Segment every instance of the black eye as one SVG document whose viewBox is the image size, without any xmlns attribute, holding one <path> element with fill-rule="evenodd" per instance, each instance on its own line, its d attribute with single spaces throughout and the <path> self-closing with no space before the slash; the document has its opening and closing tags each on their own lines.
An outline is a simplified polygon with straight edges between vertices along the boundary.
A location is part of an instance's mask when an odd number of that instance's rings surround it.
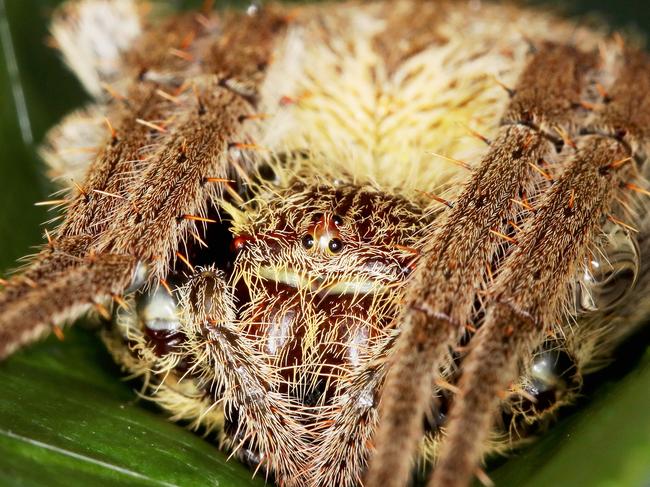
<svg viewBox="0 0 650 487">
<path fill-rule="evenodd" d="M 333 223 L 337 226 L 338 226 L 342 225 L 343 221 L 342 217 L 338 215 L 334 215 L 332 218 Z"/>
<path fill-rule="evenodd" d="M 302 239 L 302 243 L 303 247 L 307 249 L 311 249 L 314 245 L 314 239 L 312 235 L 310 234 L 306 234 Z"/>
<path fill-rule="evenodd" d="M 342 241 L 340 239 L 336 238 L 332 238 L 329 242 L 328 246 L 329 250 L 333 253 L 337 253 L 342 249 L 343 245 Z"/>
</svg>

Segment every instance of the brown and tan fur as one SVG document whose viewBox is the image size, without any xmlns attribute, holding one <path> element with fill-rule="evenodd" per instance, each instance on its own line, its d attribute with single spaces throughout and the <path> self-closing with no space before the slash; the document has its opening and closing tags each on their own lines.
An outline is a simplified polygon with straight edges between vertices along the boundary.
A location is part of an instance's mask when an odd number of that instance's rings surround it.
<svg viewBox="0 0 650 487">
<path fill-rule="evenodd" d="M 83 0 L 66 3 L 54 21 L 53 32 L 66 58 L 96 101 L 54 129 L 43 152 L 54 176 L 68 185 L 62 221 L 31 264 L 10 278 L 0 296 L 0 359 L 94 307 L 113 320 L 103 337 L 116 360 L 132 374 L 143 377 L 149 393 L 175 419 L 221 431 L 222 444 L 287 486 L 405 486 L 415 460 L 434 465 L 431 486 L 467 486 L 486 454 L 507 450 L 528 435 L 521 428 L 545 421 L 577 395 L 582 374 L 597 368 L 645 318 L 647 310 L 635 302 L 649 290 L 643 261 L 629 292 L 614 309 L 583 311 L 573 300 L 592 261 L 607 260 L 607 236 L 613 227 L 625 242 L 647 248 L 646 158 L 650 126 L 650 58 L 634 46 L 536 10 L 506 5 L 407 0 L 294 7 L 269 6 L 249 13 L 195 12 L 164 20 L 132 0 Z M 547 411 L 528 404 L 533 362 L 549 342 L 572 359 L 576 383 L 556 396 Z M 138 300 L 164 288 L 176 299 L 180 328 L 164 339 L 152 338 L 138 311 Z M 210 224 L 226 225 L 235 255 L 227 267 L 221 254 L 205 265 L 192 265 L 192 255 L 204 255 Z M 444 405 L 451 407 L 446 421 L 424 432 L 422 420 Z M 107 11 L 124 30 L 101 31 L 91 19 Z M 144 268 L 148 272 L 134 294 L 133 275 Z M 264 166 L 272 168 L 273 181 L 259 177 Z M 630 321 L 625 330 L 611 325 L 621 317 Z"/>
</svg>

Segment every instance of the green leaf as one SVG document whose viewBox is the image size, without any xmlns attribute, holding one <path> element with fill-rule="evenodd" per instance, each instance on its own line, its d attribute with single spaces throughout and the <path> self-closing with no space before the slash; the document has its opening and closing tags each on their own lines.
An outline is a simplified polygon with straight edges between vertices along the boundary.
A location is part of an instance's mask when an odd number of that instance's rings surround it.
<svg viewBox="0 0 650 487">
<path fill-rule="evenodd" d="M 621 486 L 638 487 L 650 485 L 650 350 L 648 350 L 634 370 L 621 377 L 611 371 L 598 375 L 604 382 L 599 383 L 596 391 L 568 416 L 563 418 L 535 443 L 514 454 L 505 464 L 489 473 L 498 486 L 523 486 L 532 487 L 567 486 L 616 487 Z"/>
<path fill-rule="evenodd" d="M 220 485 L 224 486 L 263 485 L 261 481 L 251 481 L 251 472 L 235 461 L 226 462 L 225 454 L 199 436 L 165 420 L 161 414 L 138 399 L 130 385 L 120 380 L 120 374 L 94 333 L 80 328 L 67 331 L 63 342 L 51 339 L 40 345 L 17 355 L 0 368 L 2 391 L 0 398 L 0 485 L 48 486 L 115 485 L 171 486 L 176 485 Z"/>
<path fill-rule="evenodd" d="M 216 449 L 215 445 L 169 421 L 154 407 L 136 396 L 137 383 L 125 381 L 93 332 L 79 328 L 66 331 L 64 343 L 52 338 L 0 364 L 0 485 L 16 486 L 147 485 L 198 485 L 245 486 L 263 485 L 261 480 L 250 480 L 251 473 Z M 535 443 L 494 466 L 489 473 L 499 486 L 555 486 L 638 487 L 650 485 L 650 353 L 643 353 L 648 343 L 648 333 L 636 340 L 638 347 L 621 355 L 616 368 L 598 376 L 586 400 Z M 20 79 L 10 76 L 8 61 L 3 52 L 0 64 L 0 270 L 12 267 L 17 258 L 29 252 L 29 246 L 41 241 L 39 223 L 51 217 L 43 209 L 32 207 L 33 202 L 45 198 L 52 189 L 42 176 L 42 165 L 35 153 L 36 144 L 23 142 L 16 114 L 16 86 L 23 91 L 34 141 L 40 142 L 47 128 L 86 99 L 80 87 L 63 66 L 55 52 L 45 46 L 47 17 L 59 0 L 0 0 L 7 10 L 0 23 L 7 19 L 16 51 Z M 639 7 L 639 1 L 584 0 L 570 4 L 573 12 L 583 12 L 597 5 L 613 20 L 623 24 L 632 21 L 650 33 L 650 9 Z M 200 4 L 200 0 L 178 0 L 170 2 L 176 7 Z M 559 5 L 558 0 L 538 3 Z"/>
</svg>

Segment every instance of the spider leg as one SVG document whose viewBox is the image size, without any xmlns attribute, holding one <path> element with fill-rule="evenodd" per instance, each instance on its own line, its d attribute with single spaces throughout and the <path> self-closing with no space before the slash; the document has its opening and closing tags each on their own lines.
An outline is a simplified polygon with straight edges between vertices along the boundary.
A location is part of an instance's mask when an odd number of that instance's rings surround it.
<svg viewBox="0 0 650 487">
<path fill-rule="evenodd" d="M 571 48 L 548 44 L 537 51 L 522 74 L 507 116 L 482 162 L 442 224 L 432 230 L 420 265 L 406 294 L 406 303 L 402 317 L 402 329 L 384 387 L 380 409 L 380 423 L 375 439 L 377 450 L 371 460 L 365 487 L 407 485 L 415 449 L 422 435 L 422 419 L 430 401 L 435 374 L 447 354 L 448 347 L 456 343 L 466 324 L 472 321 L 472 309 L 478 289 L 486 287 L 485 264 L 491 262 L 507 231 L 505 223 L 519 213 L 512 201 L 522 193 L 529 195 L 544 184 L 539 182 L 540 175 L 531 168 L 543 160 L 554 160 L 556 153 L 551 127 L 568 123 L 572 114 L 572 100 L 579 99 L 583 80 L 596 63 L 596 56 L 582 54 Z M 540 109 L 536 112 L 530 112 L 536 106 Z"/>
<path fill-rule="evenodd" d="M 213 400 L 222 400 L 226 418 L 234 416 L 239 418 L 233 446 L 235 451 L 245 443 L 251 445 L 262 453 L 264 463 L 285 480 L 310 474 L 304 470 L 309 447 L 301 438 L 305 437 L 304 429 L 287 410 L 286 398 L 281 397 L 273 380 L 274 373 L 241 331 L 235 319 L 235 308 L 234 299 L 226 283 L 223 273 L 212 268 L 198 271 L 181 290 L 181 307 L 185 314 L 185 331 L 188 337 L 187 349 L 194 358 L 195 368 L 194 372 L 206 389 L 216 391 Z M 251 425 L 256 425 L 257 430 L 250 430 Z M 299 480 L 291 485 L 303 485 Z"/>
<path fill-rule="evenodd" d="M 104 232 L 118 208 L 126 204 L 130 181 L 138 170 L 138 163 L 141 156 L 142 147 L 150 142 L 150 129 L 136 121 L 154 119 L 169 111 L 169 104 L 156 95 L 157 86 L 152 83 L 144 83 L 129 90 L 129 104 L 115 100 L 106 112 L 111 134 L 110 138 L 93 162 L 89 165 L 86 178 L 81 182 L 68 207 L 65 220 L 57 230 L 58 236 L 63 237 L 78 235 L 91 235 L 95 238 Z"/>
<path fill-rule="evenodd" d="M 271 12 L 265 12 L 258 18 L 243 17 L 241 22 L 233 22 L 222 35 L 225 40 L 209 53 L 209 58 L 203 62 L 218 74 L 208 74 L 192 78 L 191 89 L 180 98 L 179 103 L 191 105 L 170 123 L 172 127 L 159 146 L 150 157 L 147 165 L 130 184 L 128 202 L 116 210 L 110 226 L 98 242 L 97 250 L 130 254 L 152 264 L 156 277 L 163 278 L 168 271 L 170 259 L 191 230 L 195 229 L 197 220 L 205 222 L 209 201 L 217 206 L 222 197 L 224 183 L 212 184 L 213 179 L 223 180 L 233 176 L 235 165 L 247 171 L 250 159 L 242 155 L 252 144 L 257 126 L 251 115 L 255 113 L 258 91 L 264 79 L 263 73 L 270 62 L 274 39 L 284 30 L 285 19 Z M 258 39 L 259 43 L 250 44 L 252 39 Z M 248 34 L 247 43 L 241 40 Z M 251 64 L 256 72 L 249 72 Z"/>
<path fill-rule="evenodd" d="M 378 416 L 375 404 L 378 398 L 374 394 L 385 378 L 387 368 L 385 362 L 371 362 L 361 370 L 355 373 L 346 386 L 347 393 L 339 395 L 329 418 L 323 418 L 323 423 L 332 422 L 324 435 L 326 439 L 314 456 L 313 471 L 319 485 L 335 485 L 344 486 L 362 484 L 360 479 L 350 472 L 363 472 L 367 458 L 367 447 L 371 444 L 373 432 L 378 422 Z M 389 350 L 395 343 L 391 339 L 385 348 Z M 350 479 L 356 479 L 354 484 L 344 483 Z"/>
<path fill-rule="evenodd" d="M 68 198 L 66 218 L 53 234 L 52 244 L 56 251 L 45 248 L 22 273 L 11 277 L 0 297 L 0 331 L 5 355 L 37 337 L 31 328 L 39 328 L 41 336 L 48 329 L 42 324 L 66 317 L 73 319 L 86 310 L 76 304 L 87 303 L 92 288 L 76 277 L 84 275 L 90 282 L 101 276 L 106 282 L 95 287 L 100 296 L 107 290 L 118 295 L 126 289 L 137 261 L 143 261 L 154 269 L 153 276 L 164 278 L 175 251 L 211 202 L 217 208 L 223 191 L 210 181 L 230 176 L 237 164 L 246 166 L 247 160 L 236 160 L 239 144 L 249 142 L 256 132 L 259 123 L 250 115 L 255 109 L 256 97 L 271 59 L 275 39 L 284 32 L 285 18 L 271 11 L 263 10 L 253 18 L 239 13 L 219 33 L 195 20 L 190 24 L 198 30 L 196 48 L 190 53 L 196 63 L 176 57 L 165 42 L 174 42 L 187 34 L 170 27 L 164 31 L 152 30 L 141 37 L 132 51 L 115 53 L 137 58 L 140 45 L 157 46 L 155 59 L 140 70 L 146 74 L 122 73 L 120 95 L 107 102 L 106 109 L 110 139 L 89 167 L 86 179 L 76 186 L 76 193 Z M 111 266 L 87 265 L 85 260 L 102 262 L 105 255 L 122 256 L 125 268 L 116 267 L 114 280 L 104 272 Z M 62 284 L 75 285 L 67 289 L 70 297 L 36 311 L 35 303 L 49 301 L 48 292 L 59 293 Z M 81 9 L 132 3 L 94 0 L 72 5 Z M 15 323 L 11 322 L 28 308 L 26 303 L 32 303 L 31 312 L 38 321 L 24 325 L 25 316 Z M 185 116 L 177 116 L 188 106 L 194 108 Z M 165 125 L 180 124 L 171 131 Z M 181 79 L 194 81 L 183 85 Z M 168 95 L 176 89 L 177 96 Z"/>
<path fill-rule="evenodd" d="M 85 259 L 92 259 L 91 246 L 93 241 L 104 229 L 116 207 L 126 202 L 126 180 L 135 169 L 134 164 L 139 149 L 146 140 L 147 129 L 132 121 L 138 116 L 159 109 L 159 105 L 154 105 L 153 86 L 142 89 L 136 86 L 135 90 L 150 92 L 139 105 L 119 106 L 116 126 L 124 136 L 120 144 L 110 141 L 91 165 L 88 175 L 76 195 L 71 198 L 65 218 L 49 244 L 33 258 L 30 264 L 10 279 L 0 297 L 0 325 L 8 354 L 18 346 L 11 345 L 12 334 L 19 334 L 23 337 L 17 340 L 23 345 L 44 335 L 52 324 L 64 316 L 72 320 L 82 314 L 86 308 L 76 306 L 66 314 L 62 308 L 48 319 L 40 312 L 34 312 L 34 317 L 40 317 L 37 323 L 21 318 L 15 323 L 10 322 L 24 310 L 25 302 L 36 302 L 45 298 L 49 289 L 54 290 L 57 282 L 65 282 L 68 277 L 76 272 L 75 268 L 84 265 Z M 121 279 L 122 272 L 131 273 L 134 267 L 116 272 L 116 280 L 125 284 L 122 288 L 115 286 L 102 270 L 102 275 L 115 294 L 121 294 L 131 281 Z M 40 333 L 21 333 L 19 325 L 25 327 L 39 327 Z M 71 287 L 68 291 L 71 296 L 77 293 L 77 287 Z M 93 269 L 100 271 L 100 267 L 86 267 L 86 273 Z M 125 262 L 133 260 L 124 255 Z M 73 279 L 69 282 L 84 283 Z M 82 285 L 78 292 L 85 292 Z"/>
<path fill-rule="evenodd" d="M 121 292 L 131 281 L 131 270 L 134 264 L 133 257 L 103 254 L 102 255 L 88 256 L 75 266 L 69 266 L 59 272 L 54 279 L 35 288 L 16 299 L 11 300 L 8 304 L 2 302 L 2 312 L 0 316 L 0 359 L 5 358 L 19 347 L 35 340 L 50 331 L 52 323 L 63 321 L 68 315 L 77 316 L 91 305 Z"/>
<path fill-rule="evenodd" d="M 28 293 L 37 287 L 38 283 L 50 281 L 69 267 L 76 266 L 84 256 L 90 239 L 86 235 L 53 242 L 45 247 L 34 257 L 32 262 L 19 274 L 9 280 L 0 296 L 0 309 L 4 310 L 12 302 L 20 300 Z"/>
<path fill-rule="evenodd" d="M 463 486 L 468 484 L 481 455 L 481 451 L 499 402 L 499 394 L 514 378 L 518 359 L 557 320 L 561 302 L 565 298 L 578 262 L 587 254 L 590 244 L 614 204 L 614 198 L 621 189 L 621 184 L 634 175 L 634 167 L 616 162 L 631 157 L 642 162 L 645 156 L 641 150 L 647 142 L 650 119 L 650 103 L 644 93 L 650 82 L 650 62 L 644 54 L 627 51 L 610 91 L 611 100 L 600 113 L 595 113 L 585 129 L 575 139 L 576 151 L 570 158 L 567 168 L 545 197 L 536 215 L 524 231 L 519 244 L 505 261 L 490 293 L 485 322 L 475 338 L 475 345 L 464 362 L 459 392 L 452 407 L 447 437 L 430 485 Z"/>
<path fill-rule="evenodd" d="M 581 149 L 567 174 L 560 179 L 549 198 L 542 207 L 531 228 L 523 236 L 521 245 L 504 264 L 502 271 L 490 292 L 493 296 L 484 324 L 475 338 L 476 346 L 463 363 L 463 375 L 451 414 L 447 440 L 434 477 L 434 485 L 467 485 L 478 455 L 491 426 L 491 421 L 499 401 L 499 391 L 503 390 L 514 377 L 518 355 L 538 333 L 544 333 L 544 325 L 552 318 L 567 281 L 573 275 L 574 265 L 595 230 L 599 228 L 601 215 L 607 210 L 614 181 L 598 175 L 598 170 L 625 154 L 619 144 L 588 139 L 579 141 Z M 563 219 L 572 190 L 581 202 L 575 217 Z"/>
</svg>

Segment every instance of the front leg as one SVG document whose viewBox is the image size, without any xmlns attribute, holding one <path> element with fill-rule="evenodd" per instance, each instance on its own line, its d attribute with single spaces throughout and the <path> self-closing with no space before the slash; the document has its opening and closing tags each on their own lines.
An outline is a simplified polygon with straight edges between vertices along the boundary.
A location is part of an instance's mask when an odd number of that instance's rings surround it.
<svg viewBox="0 0 650 487">
<path fill-rule="evenodd" d="M 285 398 L 280 392 L 282 380 L 255 347 L 255 337 L 248 337 L 244 331 L 247 324 L 238 321 L 232 291 L 226 283 L 224 273 L 212 267 L 198 271 L 181 290 L 181 306 L 187 342 L 184 348 L 192 365 L 187 374 L 196 377 L 200 389 L 209 391 L 212 407 L 222 409 L 230 430 L 226 442 L 233 454 L 242 453 L 245 461 L 251 461 L 245 456 L 246 451 L 259 452 L 259 457 L 255 461 L 283 479 L 295 479 L 307 474 L 307 461 L 309 454 L 309 445 L 304 442 L 306 435 L 304 428 L 291 414 Z M 295 480 L 295 485 L 302 485 L 301 480 Z"/>
<path fill-rule="evenodd" d="M 0 296 L 0 359 L 49 332 L 51 325 L 74 320 L 87 309 L 87 305 L 107 295 L 120 296 L 127 288 L 137 261 L 150 270 L 150 280 L 164 279 L 189 237 L 200 236 L 206 222 L 208 208 L 219 208 L 223 199 L 225 179 L 249 171 L 251 158 L 240 158 L 240 148 L 248 148 L 259 130 L 256 106 L 276 42 L 282 36 L 286 22 L 281 13 L 263 10 L 257 15 L 234 14 L 222 30 L 215 30 L 195 21 L 173 23 L 148 30 L 123 55 L 138 72 L 123 72 L 113 99 L 106 102 L 108 140 L 90 164 L 85 179 L 77 183 L 65 202 L 66 213 L 60 226 L 52 234 L 52 252 L 46 248 L 38 254 L 30 265 L 8 280 Z M 86 261 L 101 262 L 107 253 L 126 262 L 108 274 L 97 265 L 84 265 Z M 195 42 L 180 59 L 177 45 L 191 27 L 196 29 Z M 85 282 L 96 282 L 100 276 L 105 281 L 102 287 L 88 287 Z M 53 299 L 65 284 L 67 299 Z M 33 303 L 29 316 L 24 315 L 26 303 Z M 38 302 L 48 302 L 48 307 L 39 307 Z"/>
</svg>

